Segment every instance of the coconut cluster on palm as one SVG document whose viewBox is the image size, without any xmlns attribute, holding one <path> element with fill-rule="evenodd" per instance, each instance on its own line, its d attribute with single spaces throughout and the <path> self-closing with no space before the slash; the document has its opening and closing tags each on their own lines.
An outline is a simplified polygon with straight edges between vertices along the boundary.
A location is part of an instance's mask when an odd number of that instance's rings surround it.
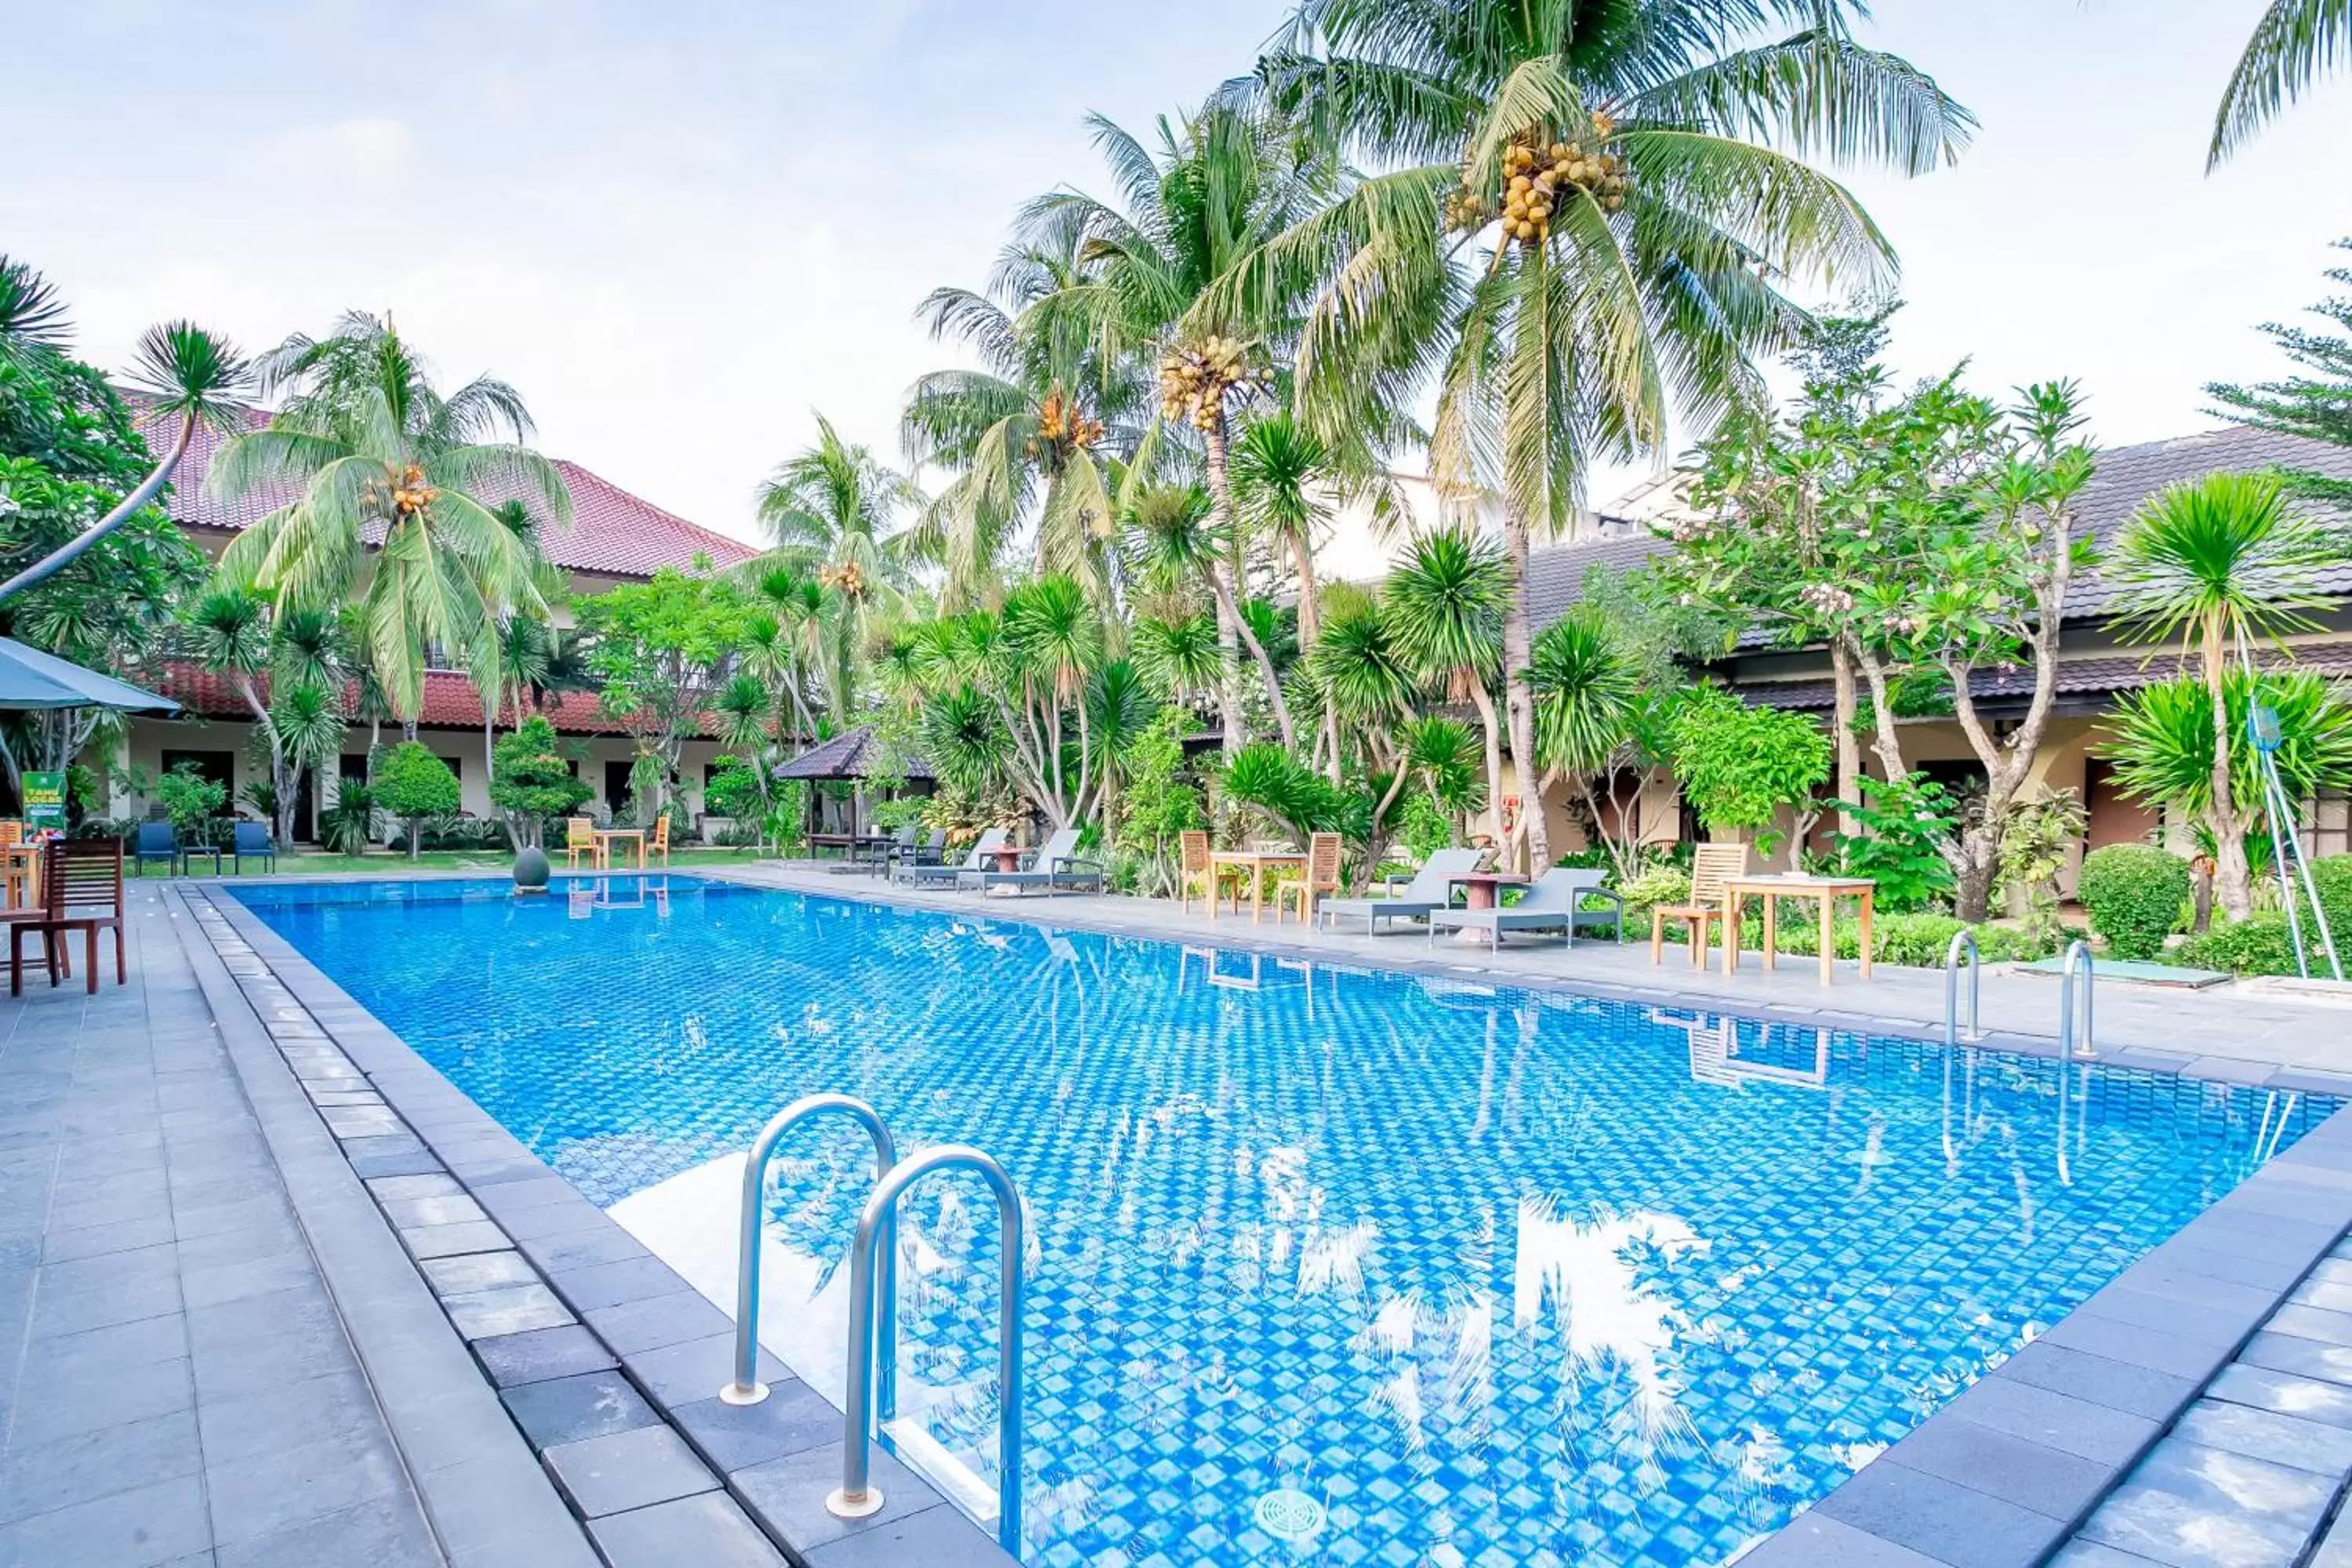
<svg viewBox="0 0 2352 1568">
<path fill-rule="evenodd" d="M 1475 230 L 1499 216 L 1507 238 L 1538 246 L 1548 238 L 1550 219 L 1562 205 L 1580 192 L 1610 214 L 1621 210 L 1631 184 L 1629 167 L 1622 156 L 1604 145 L 1615 133 L 1615 125 L 1606 115 L 1597 115 L 1571 139 L 1551 139 L 1542 127 L 1530 128 L 1504 151 L 1499 209 L 1475 186 L 1473 160 L 1465 160 L 1463 189 L 1447 197 L 1444 213 L 1449 229 Z"/>
<path fill-rule="evenodd" d="M 1251 378 L 1243 344 L 1233 339 L 1212 334 L 1197 345 L 1171 352 L 1161 360 L 1160 386 L 1163 417 L 1172 422 L 1184 418 L 1204 432 L 1215 427 L 1229 393 L 1246 387 Z"/>
<path fill-rule="evenodd" d="M 1047 462 L 1052 471 L 1057 472 L 1071 452 L 1089 448 L 1102 441 L 1106 428 L 1101 421 L 1083 416 L 1073 398 L 1066 397 L 1058 386 L 1051 390 L 1039 406 L 1036 434 L 1026 441 L 1025 449 L 1028 457 Z"/>
</svg>

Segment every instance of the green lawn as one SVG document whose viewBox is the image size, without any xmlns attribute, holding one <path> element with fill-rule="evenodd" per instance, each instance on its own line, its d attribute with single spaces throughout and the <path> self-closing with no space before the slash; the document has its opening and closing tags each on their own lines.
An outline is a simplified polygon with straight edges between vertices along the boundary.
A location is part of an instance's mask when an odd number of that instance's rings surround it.
<svg viewBox="0 0 2352 1568">
<path fill-rule="evenodd" d="M 294 851 L 279 857 L 277 866 L 278 875 L 400 874 L 414 870 L 467 871 L 503 875 L 510 869 L 513 857 L 505 851 L 425 851 L 414 859 L 383 850 L 352 858 L 319 851 Z M 678 846 L 671 852 L 674 868 L 750 863 L 758 854 L 754 849 Z M 248 858 L 243 874 L 256 877 L 264 874 L 264 861 Z M 559 847 L 550 857 L 557 875 L 565 872 L 564 856 Z M 223 877 L 236 876 L 235 860 L 225 853 L 221 864 Z M 210 858 L 200 857 L 192 863 L 198 874 L 210 875 Z M 624 856 L 614 869 L 633 869 Z M 161 868 L 151 868 L 149 876 L 163 876 Z M 658 858 L 652 868 L 662 869 Z"/>
</svg>

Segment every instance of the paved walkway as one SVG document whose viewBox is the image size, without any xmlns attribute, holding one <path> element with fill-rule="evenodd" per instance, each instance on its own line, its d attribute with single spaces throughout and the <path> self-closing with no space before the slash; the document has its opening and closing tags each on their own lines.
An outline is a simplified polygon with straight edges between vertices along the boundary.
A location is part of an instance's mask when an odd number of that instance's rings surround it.
<svg viewBox="0 0 2352 1568">
<path fill-rule="evenodd" d="M 160 898 L 142 889 L 131 895 L 130 984 L 115 985 L 109 953 L 99 994 L 30 978 L 23 1001 L 0 1001 L 0 1568 L 89 1568 L 437 1563 L 444 1561 L 310 1251 L 269 1146 Z"/>
<path fill-rule="evenodd" d="M 821 862 L 761 862 L 749 867 L 696 868 L 697 874 L 836 896 L 857 897 L 1191 942 L 1277 945 L 1335 960 L 1409 967 L 1435 963 L 1503 981 L 1524 980 L 1670 994 L 1691 1005 L 1849 1015 L 1913 1031 L 1942 1029 L 1946 981 L 1942 972 L 1880 964 L 1867 982 L 1852 962 L 1839 963 L 1832 985 L 1820 984 L 1816 960 L 1787 957 L 1769 974 L 1754 954 L 1744 955 L 1738 974 L 1690 968 L 1684 949 L 1669 945 L 1664 964 L 1652 966 L 1646 939 L 1619 944 L 1586 936 L 1566 949 L 1555 940 L 1519 939 L 1498 953 L 1442 939 L 1433 944 L 1415 927 L 1367 937 L 1359 924 L 1330 932 L 1227 912 L 1212 921 L 1196 901 L 1188 914 L 1171 900 L 1070 895 L 991 896 L 904 888 Z M 2279 1066 L 2352 1077 L 2352 1011 L 2320 1002 L 2263 994 L 2261 988 L 2239 984 L 2200 992 L 2110 980 L 2096 986 L 2095 1034 L 2102 1054 L 2126 1048 L 2176 1059 L 2195 1076 L 2257 1081 Z M 2056 977 L 1989 965 L 1982 979 L 1982 1021 L 1987 1029 L 2026 1041 L 2055 1039 L 2061 988 Z"/>
</svg>

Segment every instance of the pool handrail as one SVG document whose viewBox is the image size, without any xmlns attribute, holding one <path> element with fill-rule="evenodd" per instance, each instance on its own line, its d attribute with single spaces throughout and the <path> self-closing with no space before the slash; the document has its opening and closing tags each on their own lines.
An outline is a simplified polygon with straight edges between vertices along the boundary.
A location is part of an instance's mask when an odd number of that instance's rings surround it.
<svg viewBox="0 0 2352 1568">
<path fill-rule="evenodd" d="M 827 1512 L 843 1519 L 867 1518 L 883 1508 L 885 1499 L 869 1476 L 877 1365 L 896 1366 L 896 1315 L 887 1296 L 877 1300 L 877 1254 L 882 1239 L 894 1226 L 898 1201 L 912 1184 L 935 1171 L 961 1168 L 980 1174 L 995 1197 L 1000 1220 L 999 1469 L 999 1540 L 1010 1551 L 1020 1540 L 1019 1513 L 1022 1484 L 1023 1367 L 1022 1321 L 1025 1306 L 1025 1229 L 1021 1195 L 1004 1168 L 987 1153 L 965 1144 L 933 1146 L 898 1165 L 879 1180 L 858 1221 L 852 1247 L 847 1359 L 844 1405 L 843 1485 L 824 1500 Z"/>
<path fill-rule="evenodd" d="M 802 1122 L 829 1111 L 847 1115 L 864 1127 L 875 1147 L 875 1181 L 881 1182 L 898 1163 L 894 1141 L 879 1114 L 866 1102 L 847 1095 L 823 1092 L 793 1101 L 765 1126 L 749 1149 L 741 1183 L 734 1378 L 719 1392 L 720 1402 L 733 1405 L 751 1405 L 766 1399 L 770 1389 L 757 1377 L 757 1332 L 760 1310 L 761 1244 L 763 1232 L 765 1172 L 781 1138 Z M 884 1259 L 884 1267 L 895 1272 L 895 1237 Z M 887 1310 L 895 1311 L 895 1277 Z"/>
<path fill-rule="evenodd" d="M 2090 1059 L 2095 1056 L 2093 994 L 2095 979 L 2095 967 L 2091 948 L 2085 941 L 2077 937 L 2069 943 L 2063 964 L 2058 1043 L 2058 1053 L 2061 1060 Z M 2079 1015 L 2081 1038 L 2078 1047 L 2076 1037 L 2076 1021 Z M 2080 973 L 2079 1008 L 2077 1005 L 2078 967 Z"/>
<path fill-rule="evenodd" d="M 1965 948 L 1969 956 L 1968 973 L 1969 976 L 1968 1038 L 1970 1043 L 1982 1038 L 1980 1020 L 1980 985 L 1982 960 L 1972 932 L 1965 928 L 1956 932 L 1948 948 L 1946 965 L 1946 1012 L 1944 1042 L 1948 1047 L 1962 1044 L 1958 1026 L 1958 984 L 1961 952 Z"/>
</svg>

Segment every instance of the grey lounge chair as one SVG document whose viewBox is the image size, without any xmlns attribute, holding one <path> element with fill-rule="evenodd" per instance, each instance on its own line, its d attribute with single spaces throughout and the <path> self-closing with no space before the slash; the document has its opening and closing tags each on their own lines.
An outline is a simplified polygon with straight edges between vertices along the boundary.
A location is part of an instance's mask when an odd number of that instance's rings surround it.
<svg viewBox="0 0 2352 1568">
<path fill-rule="evenodd" d="M 975 842 L 968 855 L 961 861 L 939 865 L 909 865 L 902 862 L 894 868 L 893 879 L 903 883 L 953 886 L 964 871 L 979 871 L 992 865 L 995 851 L 1003 845 L 1007 835 L 1003 829 L 992 828 L 984 831 Z"/>
<path fill-rule="evenodd" d="M 1450 848 L 1434 851 L 1400 894 L 1383 898 L 1326 898 L 1317 910 L 1323 928 L 1328 929 L 1336 917 L 1349 916 L 1367 919 L 1368 933 L 1376 932 L 1381 919 L 1424 918 L 1450 904 L 1451 879 L 1475 871 L 1485 851 L 1474 848 Z"/>
<path fill-rule="evenodd" d="M 1596 894 L 1613 900 L 1618 938 L 1622 941 L 1622 899 L 1602 887 L 1606 875 L 1598 869 L 1560 868 L 1548 871 L 1534 883 L 1515 907 L 1477 910 L 1439 910 L 1430 916 L 1430 939 L 1433 943 L 1440 929 L 1486 931 L 1491 946 L 1498 946 L 1503 932 L 1558 930 L 1570 946 L 1577 923 L 1596 924 L 1612 919 L 1610 911 L 1581 911 L 1582 900 Z"/>
<path fill-rule="evenodd" d="M 1103 876 L 1098 863 L 1077 858 L 1078 828 L 1057 829 L 1035 853 L 1027 868 L 1009 872 L 992 869 L 961 874 L 958 887 L 976 885 L 984 892 L 996 886 L 1043 887 L 1050 890 L 1090 883 L 1099 891 Z"/>
</svg>

